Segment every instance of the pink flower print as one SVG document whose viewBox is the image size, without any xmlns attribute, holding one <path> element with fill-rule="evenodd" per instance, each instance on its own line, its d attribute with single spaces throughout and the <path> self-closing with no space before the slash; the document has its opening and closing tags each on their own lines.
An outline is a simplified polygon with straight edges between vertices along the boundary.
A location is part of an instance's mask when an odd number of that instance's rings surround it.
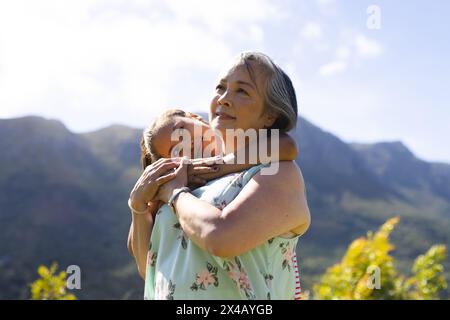
<svg viewBox="0 0 450 320">
<path fill-rule="evenodd" d="M 237 284 L 239 283 L 240 277 L 240 273 L 238 269 L 230 269 L 230 271 L 228 273 L 229 277 Z"/>
<path fill-rule="evenodd" d="M 211 273 L 206 269 L 204 269 L 201 273 L 197 275 L 196 283 L 198 286 L 202 286 L 206 288 L 211 284 L 214 284 L 215 280 L 212 273 Z"/>
<path fill-rule="evenodd" d="M 241 270 L 239 279 L 239 283 L 240 287 L 244 290 L 246 290 L 250 289 L 250 284 L 247 275 L 244 270 Z"/>
<path fill-rule="evenodd" d="M 190 288 L 191 290 L 196 291 L 199 289 L 206 290 L 209 286 L 213 284 L 216 288 L 219 285 L 217 273 L 218 272 L 218 268 L 213 266 L 211 263 L 207 262 L 207 268 L 196 274 L 196 279 L 195 281 Z"/>
<path fill-rule="evenodd" d="M 283 254 L 282 268 L 283 270 L 287 268 L 290 273 L 292 262 L 293 264 L 294 250 L 289 244 L 290 243 L 281 243 L 280 245 L 282 256 Z"/>
<path fill-rule="evenodd" d="M 237 257 L 235 257 L 235 264 L 231 261 L 227 260 L 223 262 L 223 267 L 227 272 L 228 275 L 236 285 L 241 292 L 243 292 L 248 299 L 255 299 L 255 295 L 249 281 L 247 274 L 241 264 L 241 263 Z"/>
<path fill-rule="evenodd" d="M 285 253 L 284 254 L 284 260 L 291 261 L 292 261 L 293 257 L 293 252 L 292 248 L 288 247 Z"/>
</svg>

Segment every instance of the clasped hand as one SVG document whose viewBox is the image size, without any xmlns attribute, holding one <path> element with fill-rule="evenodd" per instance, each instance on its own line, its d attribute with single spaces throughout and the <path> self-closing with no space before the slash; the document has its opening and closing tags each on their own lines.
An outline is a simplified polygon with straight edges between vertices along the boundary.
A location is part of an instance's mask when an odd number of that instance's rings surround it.
<svg viewBox="0 0 450 320">
<path fill-rule="evenodd" d="M 217 158 L 196 159 L 192 160 L 185 158 L 161 158 L 147 167 L 141 175 L 134 186 L 130 194 L 131 204 L 137 210 L 142 211 L 146 209 L 150 202 L 156 202 L 160 201 L 167 203 L 174 189 L 186 186 L 193 187 L 198 187 L 204 185 L 207 181 L 207 177 L 218 171 L 218 167 L 216 163 Z"/>
</svg>

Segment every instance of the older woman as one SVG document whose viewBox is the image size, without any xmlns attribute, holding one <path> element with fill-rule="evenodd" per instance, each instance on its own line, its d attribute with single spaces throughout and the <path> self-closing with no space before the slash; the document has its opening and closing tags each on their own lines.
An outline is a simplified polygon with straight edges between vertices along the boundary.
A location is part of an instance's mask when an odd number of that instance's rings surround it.
<svg viewBox="0 0 450 320">
<path fill-rule="evenodd" d="M 192 191 L 187 188 L 188 178 L 186 164 L 178 159 L 161 159 L 153 164 L 140 178 L 131 193 L 129 204 L 134 212 L 131 236 L 135 256 L 147 249 L 144 244 L 150 242 L 147 257 L 145 275 L 145 299 L 293 299 L 296 286 L 296 276 L 294 272 L 295 247 L 298 239 L 309 227 L 310 218 L 301 171 L 293 161 L 281 161 L 275 175 L 263 175 L 260 170 L 266 165 L 256 165 L 247 170 L 211 181 L 204 186 Z M 297 107 L 294 88 L 288 76 L 268 57 L 260 53 L 244 53 L 220 79 L 211 103 L 210 112 L 211 126 L 222 133 L 222 138 L 227 139 L 226 130 L 275 129 L 286 132 L 295 126 L 297 119 Z M 157 199 L 167 204 L 150 217 L 137 215 L 139 211 L 145 212 L 150 202 Z M 143 274 L 142 262 L 137 264 Z M 176 172 L 167 174 L 174 167 Z"/>
</svg>

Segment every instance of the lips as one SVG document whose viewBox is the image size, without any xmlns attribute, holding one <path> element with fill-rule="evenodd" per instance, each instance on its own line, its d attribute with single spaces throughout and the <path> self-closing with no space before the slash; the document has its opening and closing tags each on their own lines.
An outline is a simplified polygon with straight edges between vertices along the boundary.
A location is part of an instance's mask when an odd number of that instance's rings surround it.
<svg viewBox="0 0 450 320">
<path fill-rule="evenodd" d="M 219 120 L 235 120 L 236 118 L 222 111 L 219 111 L 215 113 L 216 117 L 218 117 Z"/>
</svg>

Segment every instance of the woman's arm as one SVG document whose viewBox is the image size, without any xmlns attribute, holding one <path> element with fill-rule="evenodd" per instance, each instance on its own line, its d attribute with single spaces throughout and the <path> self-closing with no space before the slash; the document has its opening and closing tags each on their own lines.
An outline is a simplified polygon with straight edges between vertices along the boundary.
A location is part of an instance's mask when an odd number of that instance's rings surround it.
<svg viewBox="0 0 450 320">
<path fill-rule="evenodd" d="M 257 174 L 247 183 L 237 197 L 222 210 L 215 207 L 208 203 L 197 198 L 189 193 L 181 193 L 174 202 L 174 206 L 181 225 L 185 233 L 200 247 L 217 256 L 227 257 L 239 255 L 257 246 L 271 238 L 293 230 L 298 234 L 302 234 L 308 229 L 310 222 L 310 215 L 304 191 L 304 184 L 301 171 L 293 161 L 284 161 L 280 163 L 278 173 L 272 176 Z M 161 187 L 173 188 L 178 187 L 177 178 Z"/>
</svg>

